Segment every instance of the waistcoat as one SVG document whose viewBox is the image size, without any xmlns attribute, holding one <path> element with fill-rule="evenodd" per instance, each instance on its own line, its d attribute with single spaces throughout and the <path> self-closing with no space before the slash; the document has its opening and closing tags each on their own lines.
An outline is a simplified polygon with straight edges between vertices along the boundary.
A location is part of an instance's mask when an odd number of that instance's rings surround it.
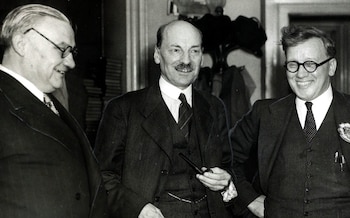
<svg viewBox="0 0 350 218">
<path fill-rule="evenodd" d="M 269 181 L 267 198 L 265 202 L 266 211 L 266 217 L 300 217 L 306 216 L 317 217 L 343 217 L 339 215 L 342 208 L 350 208 L 350 178 L 348 169 L 342 171 L 338 162 L 335 162 L 335 153 L 340 151 L 339 136 L 337 129 L 337 125 L 334 120 L 334 116 L 333 107 L 331 106 L 325 118 L 316 135 L 310 143 L 307 142 L 297 116 L 296 110 L 294 110 L 274 165 Z"/>
<path fill-rule="evenodd" d="M 196 217 L 202 214 L 208 214 L 206 191 L 202 183 L 195 177 L 196 173 L 178 154 L 181 152 L 199 167 L 203 166 L 197 137 L 195 124 L 192 122 L 190 133 L 189 140 L 187 141 L 169 111 L 168 116 L 168 122 L 172 130 L 173 149 L 172 166 L 170 170 L 163 190 L 158 205 L 165 217 L 180 217 L 184 216 L 189 217 Z M 189 203 L 178 200 L 168 194 L 169 193 L 181 198 L 192 201 L 200 201 L 197 203 Z"/>
</svg>

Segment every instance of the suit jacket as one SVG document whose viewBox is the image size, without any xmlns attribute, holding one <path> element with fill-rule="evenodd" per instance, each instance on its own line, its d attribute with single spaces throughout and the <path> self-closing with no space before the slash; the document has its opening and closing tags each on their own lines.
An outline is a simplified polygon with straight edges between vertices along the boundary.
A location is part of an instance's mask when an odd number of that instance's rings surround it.
<svg viewBox="0 0 350 218">
<path fill-rule="evenodd" d="M 234 169 L 237 176 L 237 181 L 236 185 L 238 193 L 235 206 L 239 209 L 243 209 L 252 201 L 261 194 L 266 195 L 270 175 L 281 144 L 287 129 L 288 121 L 292 115 L 293 108 L 295 108 L 295 95 L 291 94 L 283 98 L 275 100 L 270 99 L 257 101 L 253 106 L 252 110 L 240 121 L 230 134 L 234 156 Z M 332 104 L 334 109 L 335 123 L 337 126 L 341 123 L 350 123 L 350 96 L 338 92 L 333 89 L 333 99 Z M 251 154 L 256 154 L 257 158 L 257 173 L 254 181 L 249 181 L 246 177 L 244 167 Z M 346 159 L 350 157 L 350 144 L 340 138 L 340 145 Z"/>
<path fill-rule="evenodd" d="M 120 97 L 111 100 L 105 109 L 96 140 L 95 151 L 101 165 L 106 188 L 109 194 L 108 199 L 112 217 L 137 217 L 143 207 L 148 203 L 158 201 L 172 163 L 172 157 L 173 149 L 171 131 L 167 123 L 167 113 L 170 113 L 162 97 L 158 84 L 145 89 L 128 93 Z M 231 150 L 228 135 L 227 123 L 223 104 L 218 98 L 193 90 L 193 118 L 196 125 L 199 144 L 204 165 L 211 167 L 217 166 L 231 172 Z M 223 202 L 220 192 L 207 191 L 209 208 L 212 217 L 227 217 Z"/>
<path fill-rule="evenodd" d="M 19 82 L 0 70 L 0 204 L 1 217 L 18 218 L 24 217 L 33 218 L 44 217 L 42 218 L 83 217 L 100 218 L 106 214 L 106 194 L 97 162 L 87 138 L 77 122 L 52 95 L 51 97 L 60 113 L 60 117 L 56 115 Z M 80 189 L 80 181 L 86 181 L 89 187 L 87 191 Z M 87 178 L 79 178 L 79 175 L 87 175 Z M 82 201 L 86 202 L 85 206 L 80 206 Z M 77 149 L 73 149 L 75 145 Z"/>
<path fill-rule="evenodd" d="M 60 89 L 58 89 L 52 93 L 60 102 L 73 116 L 84 129 L 86 127 L 85 122 L 88 99 L 87 93 L 85 87 L 83 83 L 83 78 L 75 72 L 70 72 L 65 75 L 65 85 Z"/>
</svg>

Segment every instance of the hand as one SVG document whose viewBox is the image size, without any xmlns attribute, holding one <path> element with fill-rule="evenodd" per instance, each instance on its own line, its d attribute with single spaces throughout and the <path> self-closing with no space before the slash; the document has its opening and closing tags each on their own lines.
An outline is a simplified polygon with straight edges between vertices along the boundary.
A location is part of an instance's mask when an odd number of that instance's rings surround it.
<svg viewBox="0 0 350 218">
<path fill-rule="evenodd" d="M 164 218 L 164 217 L 160 210 L 152 204 L 150 203 L 149 203 L 145 205 L 141 211 L 138 217 L 139 218 Z"/>
<path fill-rule="evenodd" d="M 203 175 L 199 174 L 196 174 L 196 178 L 205 186 L 209 188 L 210 190 L 215 191 L 219 191 L 224 190 L 227 186 L 228 188 L 229 183 L 231 180 L 231 175 L 224 170 L 217 167 L 213 167 L 215 168 L 211 168 L 209 172 L 205 172 Z M 202 167 L 202 170 L 204 171 L 208 168 Z"/>
<path fill-rule="evenodd" d="M 248 205 L 248 209 L 256 216 L 260 218 L 263 218 L 264 216 L 264 201 L 266 197 L 267 196 L 261 195 Z"/>
</svg>

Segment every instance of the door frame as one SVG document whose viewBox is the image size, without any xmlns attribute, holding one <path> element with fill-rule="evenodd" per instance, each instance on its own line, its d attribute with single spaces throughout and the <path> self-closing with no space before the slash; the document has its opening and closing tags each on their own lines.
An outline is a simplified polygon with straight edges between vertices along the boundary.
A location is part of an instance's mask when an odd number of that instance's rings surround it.
<svg viewBox="0 0 350 218">
<path fill-rule="evenodd" d="M 288 93 L 289 90 L 284 89 L 289 86 L 285 77 L 285 71 L 282 66 L 284 62 L 284 54 L 280 45 L 280 36 L 281 38 L 280 30 L 283 26 L 287 26 L 289 23 L 289 16 L 292 14 L 300 14 L 309 16 L 312 15 L 343 15 L 347 16 L 350 15 L 350 0 L 317 0 L 319 1 L 311 0 L 265 0 L 265 28 L 268 39 L 265 45 L 265 54 L 266 90 L 265 95 L 267 98 L 276 97 L 280 97 Z"/>
</svg>

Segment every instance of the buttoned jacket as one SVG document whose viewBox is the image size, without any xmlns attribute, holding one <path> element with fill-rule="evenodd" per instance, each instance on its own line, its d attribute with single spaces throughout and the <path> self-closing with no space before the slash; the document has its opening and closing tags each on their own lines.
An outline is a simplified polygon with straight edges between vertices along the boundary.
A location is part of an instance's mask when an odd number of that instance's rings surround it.
<svg viewBox="0 0 350 218">
<path fill-rule="evenodd" d="M 173 155 L 172 132 L 168 124 L 168 119 L 170 112 L 161 96 L 159 85 L 158 84 L 145 89 L 128 93 L 109 102 L 105 110 L 99 129 L 96 141 L 95 152 L 101 164 L 103 176 L 109 196 L 109 204 L 112 217 L 137 217 L 143 207 L 148 203 L 153 203 L 159 200 L 160 194 L 167 179 L 167 175 L 171 168 Z M 193 122 L 195 123 L 203 164 L 208 167 L 220 167 L 231 173 L 231 150 L 228 135 L 227 121 L 223 104 L 218 98 L 193 90 Z M 223 217 L 227 216 L 223 201 L 220 193 L 207 190 L 209 209 L 212 217 Z"/>
<path fill-rule="evenodd" d="M 45 217 L 56 218 L 69 217 L 73 218 L 80 214 L 84 214 L 92 218 L 100 218 L 106 216 L 106 193 L 97 161 L 93 153 L 89 142 L 83 131 L 77 122 L 52 95 L 51 97 L 61 116 L 55 114 L 20 83 L 12 77 L 5 73 L 0 71 L 0 210 L 1 217 L 15 218 L 25 217 L 32 218 Z M 79 190 L 79 183 L 81 179 L 87 180 L 88 190 Z M 88 195 L 88 205 L 80 208 L 79 200 Z M 88 175 L 86 178 L 79 178 L 71 172 L 76 172 L 80 175 Z M 72 148 L 76 145 L 78 149 Z"/>
<path fill-rule="evenodd" d="M 288 122 L 292 115 L 296 115 L 291 111 L 295 111 L 295 94 L 291 94 L 281 99 L 272 99 L 260 100 L 256 102 L 250 112 L 231 130 L 230 134 L 234 157 L 234 169 L 237 176 L 237 183 L 238 197 L 236 200 L 236 206 L 244 208 L 252 201 L 261 194 L 266 195 L 270 175 L 272 170 L 282 142 L 287 131 Z M 332 106 L 334 110 L 335 124 L 337 128 L 340 123 L 350 123 L 350 96 L 338 92 L 333 89 L 333 97 Z M 257 173 L 252 183 L 247 178 L 245 168 L 246 164 L 253 159 L 251 155 L 256 155 L 255 161 Z M 340 147 L 346 159 L 350 158 L 350 144 L 339 137 Z"/>
</svg>

